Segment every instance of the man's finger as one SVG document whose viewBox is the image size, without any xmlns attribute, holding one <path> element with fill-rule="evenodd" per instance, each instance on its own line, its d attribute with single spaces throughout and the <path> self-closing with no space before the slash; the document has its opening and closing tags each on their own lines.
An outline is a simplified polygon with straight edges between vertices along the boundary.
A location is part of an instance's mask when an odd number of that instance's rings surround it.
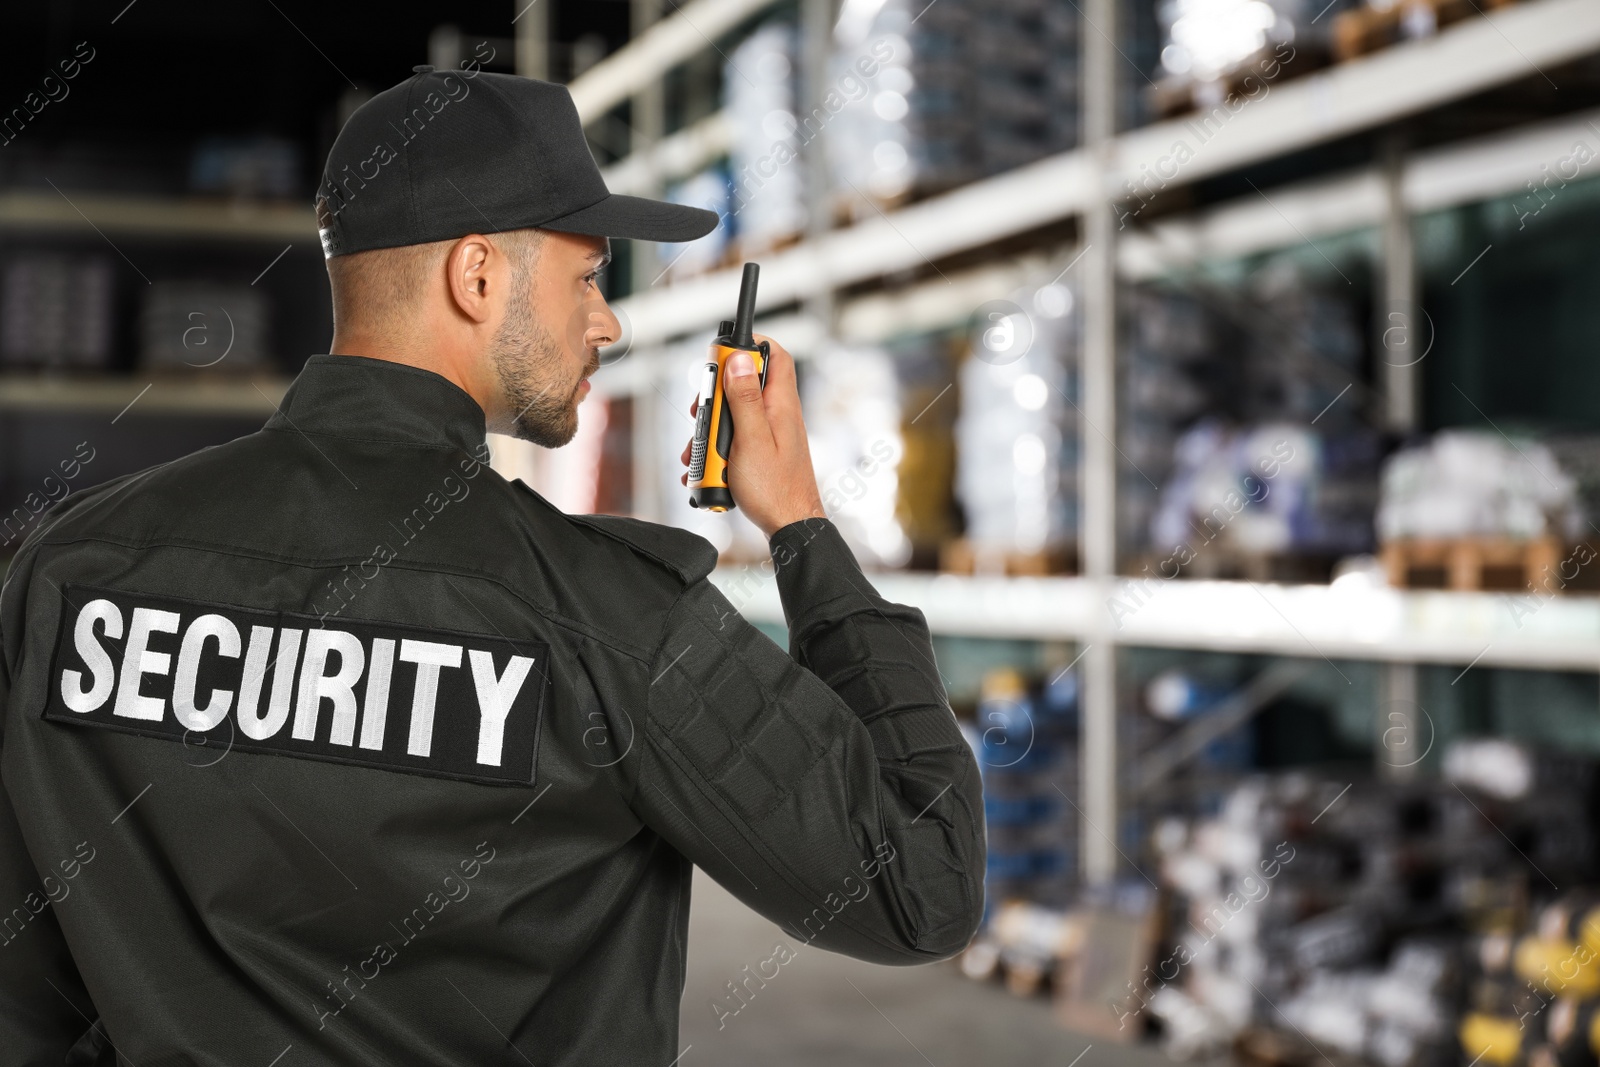
<svg viewBox="0 0 1600 1067">
<path fill-rule="evenodd" d="M 770 348 L 770 354 L 764 402 L 770 420 L 775 427 L 799 423 L 801 416 L 801 406 L 798 394 L 796 373 L 793 358 L 787 351 L 769 338 L 758 336 L 757 340 L 768 340 Z"/>
<path fill-rule="evenodd" d="M 763 451 L 772 447 L 773 437 L 763 402 L 761 385 L 751 353 L 739 351 L 728 358 L 724 373 L 724 391 L 734 423 L 736 447 Z"/>
</svg>

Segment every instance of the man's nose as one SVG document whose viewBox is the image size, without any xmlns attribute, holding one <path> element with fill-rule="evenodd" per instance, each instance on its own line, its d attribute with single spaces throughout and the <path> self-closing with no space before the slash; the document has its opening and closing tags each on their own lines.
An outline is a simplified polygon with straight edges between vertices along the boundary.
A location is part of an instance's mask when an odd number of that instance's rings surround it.
<svg viewBox="0 0 1600 1067">
<path fill-rule="evenodd" d="M 621 337 L 621 324 L 606 300 L 602 297 L 595 308 L 591 309 L 588 315 L 588 327 L 584 339 L 586 346 L 595 348 L 605 347 L 616 343 Z"/>
</svg>

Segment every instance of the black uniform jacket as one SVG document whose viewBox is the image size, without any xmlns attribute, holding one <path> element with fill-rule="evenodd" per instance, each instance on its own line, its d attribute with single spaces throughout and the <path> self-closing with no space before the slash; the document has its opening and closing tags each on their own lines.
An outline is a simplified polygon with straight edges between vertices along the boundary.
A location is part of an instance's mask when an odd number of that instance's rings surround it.
<svg viewBox="0 0 1600 1067">
<path fill-rule="evenodd" d="M 955 955 L 975 932 L 982 908 L 984 833 L 978 768 L 947 703 L 922 614 L 879 598 L 828 520 L 784 527 L 770 543 L 792 642 L 787 654 L 746 621 L 707 578 L 717 554 L 701 537 L 628 518 L 568 515 L 488 467 L 482 409 L 443 376 L 377 359 L 314 355 L 262 431 L 65 498 L 38 525 L 11 564 L 0 603 L 0 783 L 0 1067 L 94 1061 L 116 1050 L 135 1065 L 312 1065 L 671 1064 L 676 1058 L 692 863 L 798 940 L 882 964 L 917 964 Z"/>
</svg>

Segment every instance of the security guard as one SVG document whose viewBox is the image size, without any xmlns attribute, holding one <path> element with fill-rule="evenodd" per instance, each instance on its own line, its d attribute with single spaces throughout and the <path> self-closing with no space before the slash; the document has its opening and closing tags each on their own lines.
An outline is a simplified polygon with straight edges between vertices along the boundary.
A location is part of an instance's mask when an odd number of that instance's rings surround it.
<svg viewBox="0 0 1600 1067">
<path fill-rule="evenodd" d="M 60 503 L 14 558 L 0 602 L 4 723 L 0 802 L 0 1066 L 125 1061 L 140 1065 L 669 1064 L 676 1061 L 692 863 L 795 938 L 879 964 L 915 964 L 953 956 L 970 940 L 981 914 L 984 842 L 978 769 L 947 704 L 921 613 L 880 599 L 823 513 L 807 450 L 791 359 L 776 345 L 764 395 L 746 364 L 730 369 L 733 493 L 769 539 L 792 642 L 787 654 L 746 622 L 707 579 L 717 555 L 699 536 L 627 518 L 568 515 L 486 465 L 485 430 L 507 431 L 552 448 L 570 439 L 599 347 L 615 341 L 617 324 L 594 283 L 612 237 L 685 242 L 711 230 L 713 213 L 607 193 L 564 87 L 490 72 L 421 69 L 353 115 L 332 149 L 317 203 L 336 307 L 332 354 L 313 356 L 260 432 L 76 494 Z"/>
</svg>

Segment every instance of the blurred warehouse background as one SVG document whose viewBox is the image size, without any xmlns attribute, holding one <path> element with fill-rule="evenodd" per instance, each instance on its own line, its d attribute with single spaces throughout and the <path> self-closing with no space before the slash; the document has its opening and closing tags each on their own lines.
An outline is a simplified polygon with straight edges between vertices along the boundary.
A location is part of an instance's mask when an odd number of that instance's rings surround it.
<svg viewBox="0 0 1600 1067">
<path fill-rule="evenodd" d="M 758 326 L 796 353 L 823 500 L 886 596 L 921 607 L 935 632 L 941 673 L 984 771 L 990 853 L 986 928 L 959 960 L 910 972 L 774 949 L 783 936 L 703 878 L 696 885 L 682 1063 L 1099 1064 L 1230 1058 L 1259 1065 L 1575 1067 L 1600 1063 L 1600 93 L 1600 2 L 1581 0 L 401 0 L 376 9 L 272 0 L 8 3 L 0 17 L 11 60 L 0 73 L 0 559 L 67 493 L 257 429 L 332 327 L 311 202 L 324 154 L 350 111 L 421 64 L 541 76 L 570 84 L 610 189 L 714 208 L 720 228 L 686 247 L 620 242 L 604 283 L 628 333 L 606 356 L 573 445 L 554 453 L 495 437 L 495 465 L 569 511 L 631 514 L 696 530 L 723 553 L 717 580 L 734 604 L 781 642 L 784 621 L 758 532 L 742 518 L 694 512 L 677 480 L 698 362 L 749 258 L 764 265 Z"/>
</svg>

